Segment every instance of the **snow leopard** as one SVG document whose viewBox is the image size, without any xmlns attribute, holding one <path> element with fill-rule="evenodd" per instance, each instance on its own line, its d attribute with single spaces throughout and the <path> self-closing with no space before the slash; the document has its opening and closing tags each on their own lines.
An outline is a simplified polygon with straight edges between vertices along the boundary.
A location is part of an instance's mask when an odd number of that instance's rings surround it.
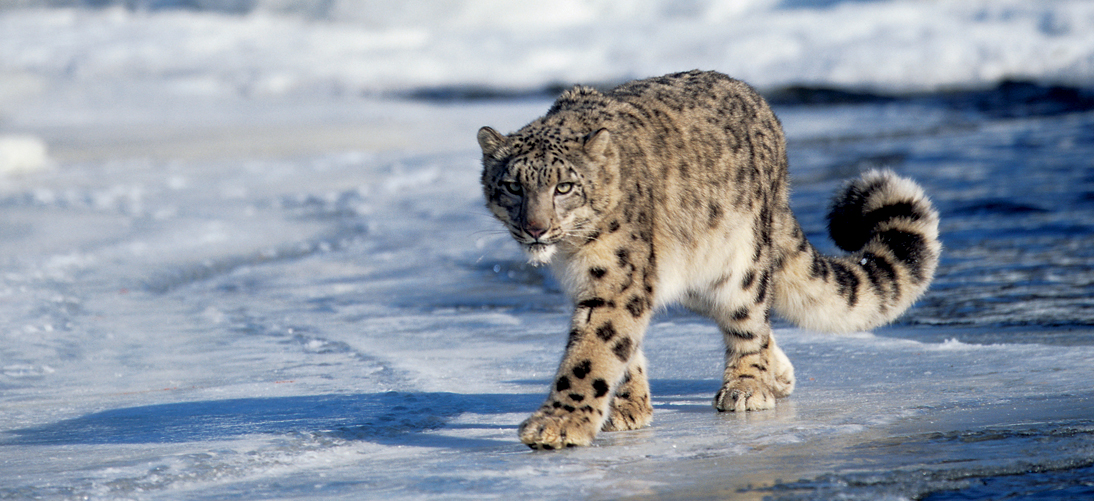
<svg viewBox="0 0 1094 501">
<path fill-rule="evenodd" d="M 676 303 L 715 321 L 725 342 L 724 373 L 712 405 L 719 411 L 756 411 L 774 408 L 776 400 L 791 395 L 795 385 L 793 365 L 774 339 L 770 318 L 772 310 L 805 329 L 836 332 L 861 331 L 893 321 L 924 293 L 934 276 L 941 250 L 938 213 L 919 185 L 888 170 L 870 170 L 840 189 L 827 215 L 830 237 L 846 255 L 822 255 L 807 239 L 790 207 L 785 132 L 770 106 L 753 87 L 720 73 L 696 70 L 629 82 L 604 92 L 581 85 L 564 92 L 543 116 L 507 136 L 485 126 L 476 135 L 483 154 L 481 181 L 487 207 L 536 264 L 548 264 L 574 305 L 565 350 L 544 404 L 519 426 L 519 439 L 535 450 L 589 445 L 600 431 L 634 430 L 649 425 L 653 414 L 643 339 L 654 312 Z"/>
</svg>

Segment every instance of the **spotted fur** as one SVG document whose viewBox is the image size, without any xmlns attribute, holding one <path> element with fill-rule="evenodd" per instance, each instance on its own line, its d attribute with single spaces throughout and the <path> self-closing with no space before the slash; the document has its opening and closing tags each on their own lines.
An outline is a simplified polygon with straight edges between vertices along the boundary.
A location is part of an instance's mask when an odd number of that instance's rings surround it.
<svg viewBox="0 0 1094 501">
<path fill-rule="evenodd" d="M 873 171 L 848 184 L 836 198 L 829 216 L 831 236 L 848 256 L 823 256 L 809 243 L 789 207 L 785 141 L 780 124 L 766 102 L 748 85 L 718 73 L 694 71 L 631 82 L 603 93 L 581 86 L 563 93 L 545 115 L 508 136 L 484 126 L 477 136 L 483 152 L 482 184 L 488 207 L 537 263 L 549 263 L 574 302 L 567 347 L 545 404 L 520 426 L 520 439 L 533 448 L 550 449 L 591 443 L 598 431 L 630 430 L 646 426 L 653 416 L 645 360 L 640 348 L 654 309 L 677 301 L 717 322 L 726 345 L 723 383 L 713 400 L 718 411 L 766 410 L 794 390 L 793 366 L 773 338 L 769 320 L 771 308 L 806 328 L 830 331 L 861 331 L 893 320 L 924 292 L 933 276 L 940 251 L 937 214 L 919 186 L 888 171 Z"/>
</svg>

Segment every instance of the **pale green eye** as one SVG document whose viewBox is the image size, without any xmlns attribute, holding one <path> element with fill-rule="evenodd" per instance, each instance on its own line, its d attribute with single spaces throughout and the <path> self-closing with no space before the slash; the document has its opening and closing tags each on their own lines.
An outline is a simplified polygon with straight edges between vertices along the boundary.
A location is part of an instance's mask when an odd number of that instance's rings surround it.
<svg viewBox="0 0 1094 501">
<path fill-rule="evenodd" d="M 507 191 L 511 194 L 519 196 L 523 194 L 523 188 L 521 184 L 517 182 L 503 182 L 502 185 L 506 191 Z"/>
<path fill-rule="evenodd" d="M 556 186 L 555 190 L 557 194 L 563 195 L 569 193 L 573 190 L 573 183 L 566 182 L 564 183 L 560 183 Z"/>
</svg>

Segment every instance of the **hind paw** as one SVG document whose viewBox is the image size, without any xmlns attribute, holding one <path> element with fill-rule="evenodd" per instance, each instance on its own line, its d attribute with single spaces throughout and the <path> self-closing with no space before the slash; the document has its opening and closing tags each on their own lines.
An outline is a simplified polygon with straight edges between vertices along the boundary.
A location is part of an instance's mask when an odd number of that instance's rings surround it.
<svg viewBox="0 0 1094 501">
<path fill-rule="evenodd" d="M 718 411 L 726 411 L 739 412 L 771 409 L 775 407 L 776 397 L 770 388 L 754 379 L 738 379 L 724 384 L 715 396 L 713 404 Z"/>
</svg>

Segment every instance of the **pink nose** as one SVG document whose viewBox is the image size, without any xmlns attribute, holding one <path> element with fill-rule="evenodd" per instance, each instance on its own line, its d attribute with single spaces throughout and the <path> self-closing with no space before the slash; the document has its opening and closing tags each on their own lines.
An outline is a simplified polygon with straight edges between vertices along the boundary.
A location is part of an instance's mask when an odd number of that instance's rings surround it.
<svg viewBox="0 0 1094 501">
<path fill-rule="evenodd" d="M 535 222 L 529 222 L 524 226 L 524 231 L 534 239 L 538 239 L 547 232 L 546 228 L 540 225 Z"/>
</svg>

